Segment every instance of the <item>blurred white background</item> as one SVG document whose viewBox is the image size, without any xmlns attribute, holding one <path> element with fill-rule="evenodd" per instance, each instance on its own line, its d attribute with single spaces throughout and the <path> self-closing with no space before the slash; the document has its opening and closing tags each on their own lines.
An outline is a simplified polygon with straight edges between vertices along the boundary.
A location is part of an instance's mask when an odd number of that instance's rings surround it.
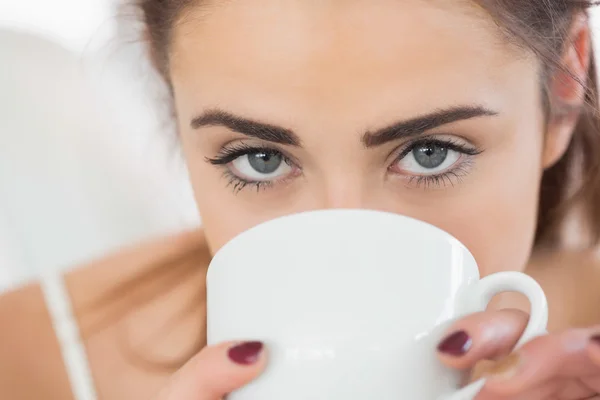
<svg viewBox="0 0 600 400">
<path fill-rule="evenodd" d="M 115 21 L 119 0 L 0 0 L 0 291 L 33 279 L 36 275 L 67 269 L 123 246 L 147 237 L 198 225 L 191 193 L 161 99 L 161 86 L 144 60 L 143 52 L 136 40 L 135 24 L 118 25 Z"/>
<path fill-rule="evenodd" d="M 163 88 L 144 58 L 135 30 L 134 18 L 126 27 L 116 25 L 117 3 L 111 0 L 0 0 L 0 291 L 22 284 L 41 274 L 59 271 L 79 265 L 121 247 L 146 238 L 198 225 L 191 192 L 164 105 Z"/>
<path fill-rule="evenodd" d="M 96 43 L 105 42 L 114 29 L 114 22 L 112 18 L 115 1 L 111 0 L 54 0 L 50 1 L 40 0 L 25 1 L 11 0 L 0 0 L 0 27 L 12 27 L 37 33 L 57 41 L 72 50 L 80 52 L 84 50 L 92 38 L 95 38 Z"/>
</svg>

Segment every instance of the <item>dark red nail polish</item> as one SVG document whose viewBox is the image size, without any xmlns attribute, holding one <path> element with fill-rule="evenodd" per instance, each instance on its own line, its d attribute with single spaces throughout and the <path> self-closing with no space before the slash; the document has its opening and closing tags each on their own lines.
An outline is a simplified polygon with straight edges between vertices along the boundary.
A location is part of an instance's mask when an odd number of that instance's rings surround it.
<svg viewBox="0 0 600 400">
<path fill-rule="evenodd" d="M 594 343 L 599 346 L 600 346 L 600 334 L 597 334 L 590 337 L 590 341 Z"/>
<path fill-rule="evenodd" d="M 472 340 L 468 334 L 464 331 L 458 331 L 446 337 L 438 346 L 438 350 L 439 352 L 453 356 L 461 356 L 468 352 L 472 345 Z"/>
<path fill-rule="evenodd" d="M 229 349 L 228 356 L 234 363 L 242 365 L 250 365 L 256 363 L 258 360 L 261 352 L 263 348 L 263 342 L 253 341 L 251 342 L 245 342 L 237 345 Z"/>
</svg>

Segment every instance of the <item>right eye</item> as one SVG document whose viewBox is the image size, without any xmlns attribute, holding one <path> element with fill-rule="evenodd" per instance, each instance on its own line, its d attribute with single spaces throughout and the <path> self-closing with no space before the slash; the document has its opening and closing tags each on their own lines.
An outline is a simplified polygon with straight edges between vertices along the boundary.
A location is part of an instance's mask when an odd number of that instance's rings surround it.
<svg viewBox="0 0 600 400">
<path fill-rule="evenodd" d="M 230 164 L 231 173 L 242 180 L 250 182 L 262 182 L 278 180 L 291 173 L 293 169 L 289 162 L 280 152 L 273 150 L 253 150 L 245 154 L 241 155 L 233 160 Z"/>
</svg>

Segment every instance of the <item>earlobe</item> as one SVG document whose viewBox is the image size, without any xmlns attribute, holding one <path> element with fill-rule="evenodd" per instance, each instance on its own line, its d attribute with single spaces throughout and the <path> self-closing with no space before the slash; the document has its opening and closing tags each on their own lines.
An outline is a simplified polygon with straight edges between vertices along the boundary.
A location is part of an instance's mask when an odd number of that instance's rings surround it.
<svg viewBox="0 0 600 400">
<path fill-rule="evenodd" d="M 542 161 L 544 168 L 548 168 L 555 164 L 565 153 L 569 145 L 582 108 L 585 104 L 588 75 L 591 57 L 591 38 L 588 18 L 584 13 L 574 18 L 570 31 L 570 35 L 565 45 L 561 63 L 562 68 L 556 70 L 551 79 L 550 89 L 549 93 L 552 112 L 549 118 Z"/>
</svg>

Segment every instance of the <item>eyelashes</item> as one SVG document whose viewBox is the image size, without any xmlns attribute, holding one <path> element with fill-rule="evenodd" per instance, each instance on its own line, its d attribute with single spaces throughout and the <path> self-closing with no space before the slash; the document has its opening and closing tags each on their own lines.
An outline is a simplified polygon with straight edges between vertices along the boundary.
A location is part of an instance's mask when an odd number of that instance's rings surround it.
<svg viewBox="0 0 600 400">
<path fill-rule="evenodd" d="M 473 163 L 471 159 L 463 161 L 465 162 L 454 169 L 438 175 L 412 176 L 408 178 L 408 184 L 417 188 L 424 188 L 426 189 L 434 187 L 450 186 L 454 187 L 462 182 L 464 178 L 468 175 Z"/>
<path fill-rule="evenodd" d="M 206 161 L 213 165 L 217 166 L 224 169 L 224 176 L 228 182 L 228 187 L 233 187 L 235 194 L 247 187 L 252 187 L 258 191 L 271 187 L 276 183 L 283 181 L 282 176 L 287 173 L 291 179 L 294 174 L 291 172 L 300 172 L 293 161 L 281 152 L 272 148 L 251 146 L 244 143 L 238 143 L 230 147 L 223 148 L 216 158 L 207 158 Z"/>
<path fill-rule="evenodd" d="M 449 186 L 453 187 L 461 182 L 469 173 L 473 166 L 475 157 L 483 152 L 479 148 L 466 144 L 461 140 L 446 137 L 442 138 L 429 137 L 415 140 L 404 145 L 395 151 L 397 155 L 392 163 L 388 168 L 388 172 L 392 175 L 403 179 L 407 186 L 418 188 L 444 187 Z M 247 188 L 252 188 L 258 191 L 281 186 L 297 176 L 301 175 L 302 171 L 298 164 L 283 152 L 273 147 L 252 145 L 242 142 L 238 142 L 234 144 L 224 146 L 214 158 L 206 158 L 207 162 L 223 170 L 223 175 L 227 181 L 227 186 L 232 187 L 235 194 Z"/>
<path fill-rule="evenodd" d="M 271 155 L 280 155 L 282 153 L 276 149 L 267 147 L 249 145 L 243 142 L 240 142 L 227 147 L 222 148 L 219 153 L 215 158 L 206 158 L 206 161 L 213 165 L 221 166 L 229 164 L 238 158 L 246 155 L 260 153 Z"/>
<path fill-rule="evenodd" d="M 400 153 L 398 159 L 405 157 L 409 153 L 417 147 L 420 146 L 442 146 L 448 149 L 472 156 L 475 156 L 482 153 L 482 150 L 476 147 L 470 147 L 465 145 L 461 142 L 455 139 L 451 138 L 437 139 L 439 138 L 423 138 L 425 139 L 420 139 L 406 145 Z"/>
<path fill-rule="evenodd" d="M 446 186 L 454 186 L 462 182 L 463 178 L 467 176 L 471 170 L 476 156 L 482 153 L 482 149 L 465 145 L 461 141 L 451 138 L 440 139 L 432 138 L 424 138 L 405 146 L 389 169 L 406 179 L 407 185 L 419 188 L 430 188 Z"/>
</svg>

